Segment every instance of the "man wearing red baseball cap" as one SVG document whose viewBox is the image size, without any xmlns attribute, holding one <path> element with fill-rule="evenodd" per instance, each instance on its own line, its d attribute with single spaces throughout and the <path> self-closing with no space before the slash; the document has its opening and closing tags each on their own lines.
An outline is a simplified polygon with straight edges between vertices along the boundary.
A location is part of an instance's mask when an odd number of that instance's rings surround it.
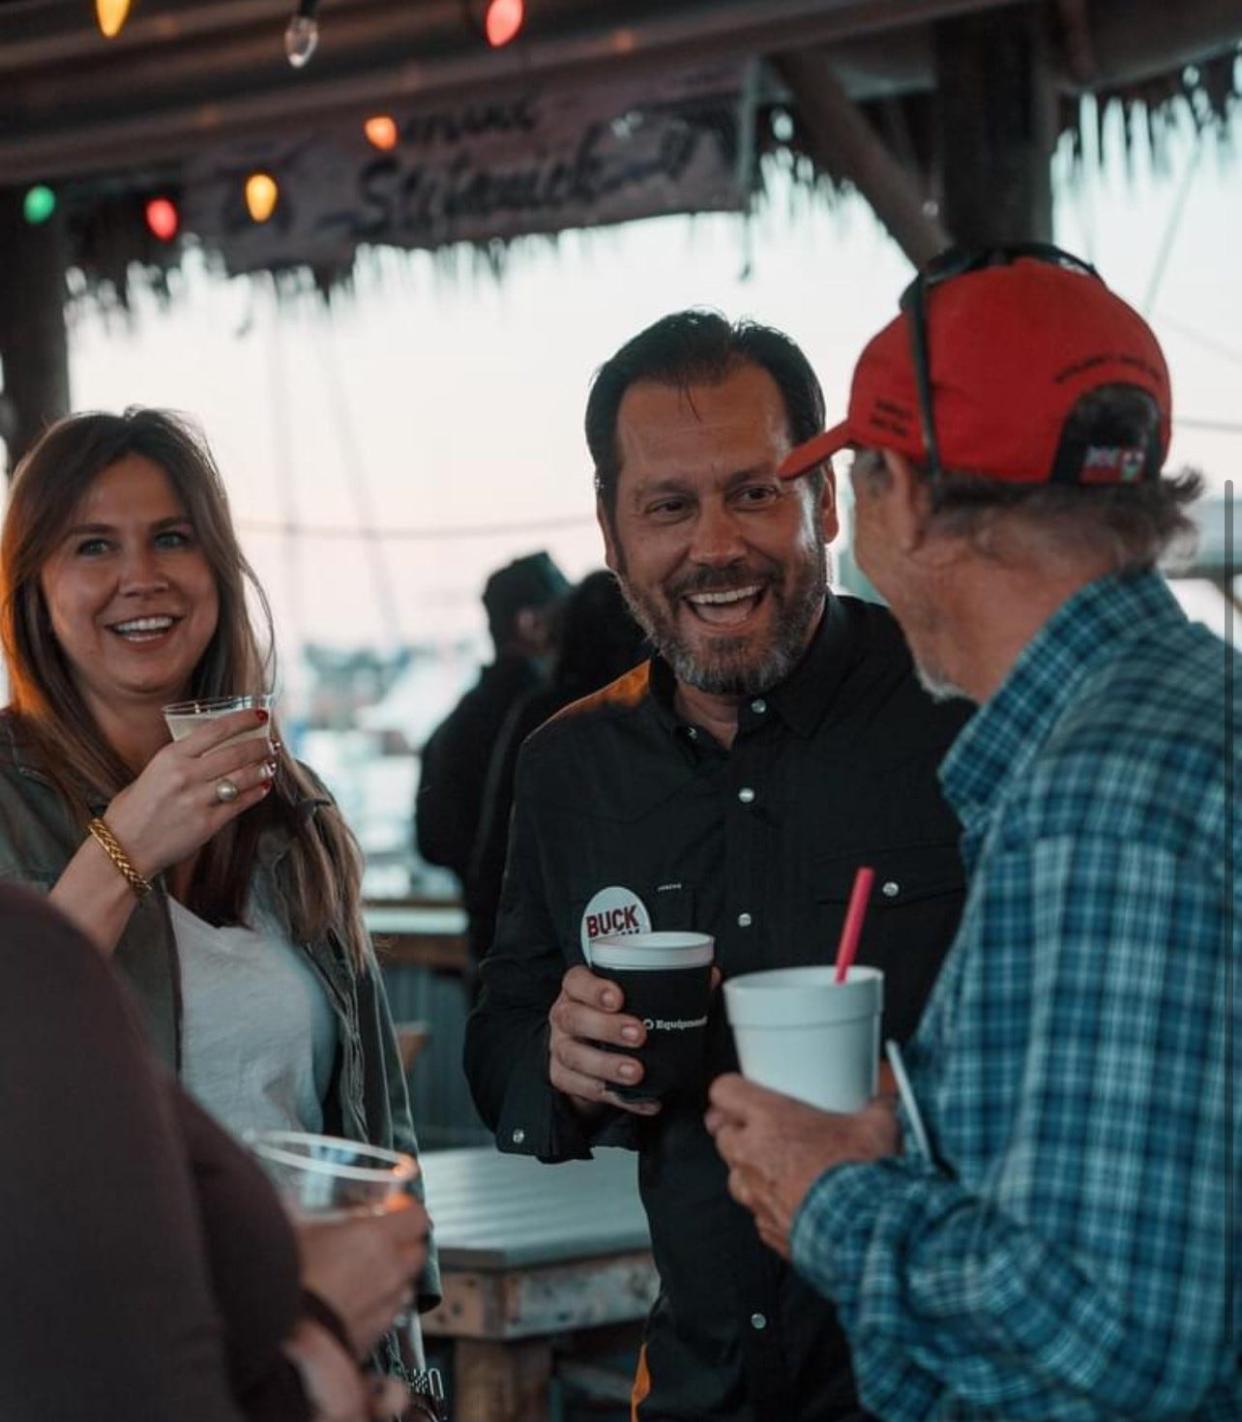
<svg viewBox="0 0 1242 1422">
<path fill-rule="evenodd" d="M 1242 1096 L 1231 1091 L 1239 847 L 1228 791 L 1238 773 L 1235 653 L 1184 616 L 1154 567 L 1172 540 L 1185 532 L 1198 477 L 1163 478 L 1171 411 L 1167 367 L 1151 329 L 1084 264 L 1050 247 L 947 256 L 906 290 L 900 316 L 871 341 L 856 366 L 846 420 L 793 451 L 780 473 L 794 479 L 846 446 L 854 450 L 855 557 L 896 613 L 928 687 L 979 703 L 941 768 L 942 787 L 961 819 L 970 886 L 963 923 L 908 1056 L 911 1092 L 898 1120 L 884 1099 L 851 1116 L 825 1114 L 728 1075 L 714 1083 L 708 1124 L 730 1169 L 730 1191 L 754 1213 L 761 1236 L 835 1305 L 850 1340 L 860 1398 L 881 1419 L 1218 1419 L 1242 1417 L 1236 1181 L 1242 1177 Z M 910 1117 L 921 1112 L 926 1151 Z"/>
</svg>

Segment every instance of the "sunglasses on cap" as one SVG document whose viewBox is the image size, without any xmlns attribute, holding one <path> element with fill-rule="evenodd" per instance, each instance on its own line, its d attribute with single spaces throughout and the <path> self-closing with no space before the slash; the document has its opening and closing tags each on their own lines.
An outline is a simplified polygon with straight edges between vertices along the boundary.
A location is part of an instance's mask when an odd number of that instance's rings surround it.
<svg viewBox="0 0 1242 1422">
<path fill-rule="evenodd" d="M 1035 242 L 1026 242 L 971 249 L 951 248 L 932 259 L 902 292 L 898 305 L 908 320 L 911 353 L 928 474 L 931 479 L 939 480 L 944 474 L 935 426 L 929 355 L 927 293 L 934 288 L 956 278 L 994 266 L 1004 266 L 1023 259 L 1036 260 L 1090 276 L 1104 285 L 1103 280 L 1093 265 L 1051 244 Z"/>
</svg>

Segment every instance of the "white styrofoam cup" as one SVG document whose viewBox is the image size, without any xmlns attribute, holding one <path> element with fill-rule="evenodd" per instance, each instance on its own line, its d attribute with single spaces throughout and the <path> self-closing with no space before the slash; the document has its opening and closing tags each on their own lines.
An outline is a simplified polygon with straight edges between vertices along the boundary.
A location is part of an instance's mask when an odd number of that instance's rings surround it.
<svg viewBox="0 0 1242 1422">
<path fill-rule="evenodd" d="M 829 965 L 780 969 L 741 975 L 725 981 L 723 987 L 727 1015 L 733 1031 L 742 1074 L 752 1081 L 825 1110 L 848 1113 L 860 1109 L 876 1093 L 884 975 L 874 968 L 851 966 L 844 984 L 834 984 L 834 968 Z"/>
</svg>

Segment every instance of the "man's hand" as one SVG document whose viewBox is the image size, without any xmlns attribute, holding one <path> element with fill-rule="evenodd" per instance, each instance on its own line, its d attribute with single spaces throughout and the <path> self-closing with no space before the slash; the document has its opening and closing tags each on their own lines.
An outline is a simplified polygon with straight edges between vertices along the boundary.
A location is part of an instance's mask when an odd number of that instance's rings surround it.
<svg viewBox="0 0 1242 1422">
<path fill-rule="evenodd" d="M 640 1019 L 622 1014 L 623 994 L 616 984 L 596 976 L 581 964 L 568 970 L 562 981 L 561 991 L 550 1010 L 549 1075 L 552 1086 L 566 1095 L 583 1115 L 595 1114 L 605 1104 L 639 1115 L 655 1115 L 660 1109 L 659 1103 L 626 1101 L 614 1095 L 613 1084 L 635 1085 L 642 1079 L 643 1065 L 634 1057 L 604 1050 L 595 1043 L 606 1042 L 622 1048 L 640 1048 L 647 1034 Z"/>
<path fill-rule="evenodd" d="M 892 1098 L 879 1095 L 860 1111 L 849 1115 L 825 1112 L 754 1084 L 734 1073 L 720 1077 L 712 1084 L 706 1125 L 730 1171 L 728 1182 L 731 1195 L 754 1215 L 761 1240 L 788 1261 L 793 1220 L 812 1186 L 825 1170 L 849 1162 L 864 1162 L 895 1154 L 901 1141 Z"/>
</svg>

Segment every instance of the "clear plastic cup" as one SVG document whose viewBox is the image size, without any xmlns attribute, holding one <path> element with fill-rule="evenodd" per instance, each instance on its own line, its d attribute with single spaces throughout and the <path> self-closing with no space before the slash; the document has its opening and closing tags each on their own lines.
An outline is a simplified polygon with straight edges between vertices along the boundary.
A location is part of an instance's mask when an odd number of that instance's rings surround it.
<svg viewBox="0 0 1242 1422">
<path fill-rule="evenodd" d="M 290 1213 L 298 1217 L 332 1218 L 355 1212 L 384 1212 L 408 1194 L 420 1171 L 416 1160 L 407 1154 L 330 1136 L 281 1130 L 247 1133 L 246 1144 L 261 1164 Z"/>
<path fill-rule="evenodd" d="M 270 711 L 273 699 L 271 693 L 261 693 L 186 701 L 165 705 L 162 710 L 171 735 L 175 742 L 183 739 L 201 726 L 221 717 L 246 709 L 264 709 Z M 259 723 L 252 729 L 244 730 L 229 738 L 229 742 L 237 740 L 269 737 L 270 727 L 265 723 Z"/>
</svg>

